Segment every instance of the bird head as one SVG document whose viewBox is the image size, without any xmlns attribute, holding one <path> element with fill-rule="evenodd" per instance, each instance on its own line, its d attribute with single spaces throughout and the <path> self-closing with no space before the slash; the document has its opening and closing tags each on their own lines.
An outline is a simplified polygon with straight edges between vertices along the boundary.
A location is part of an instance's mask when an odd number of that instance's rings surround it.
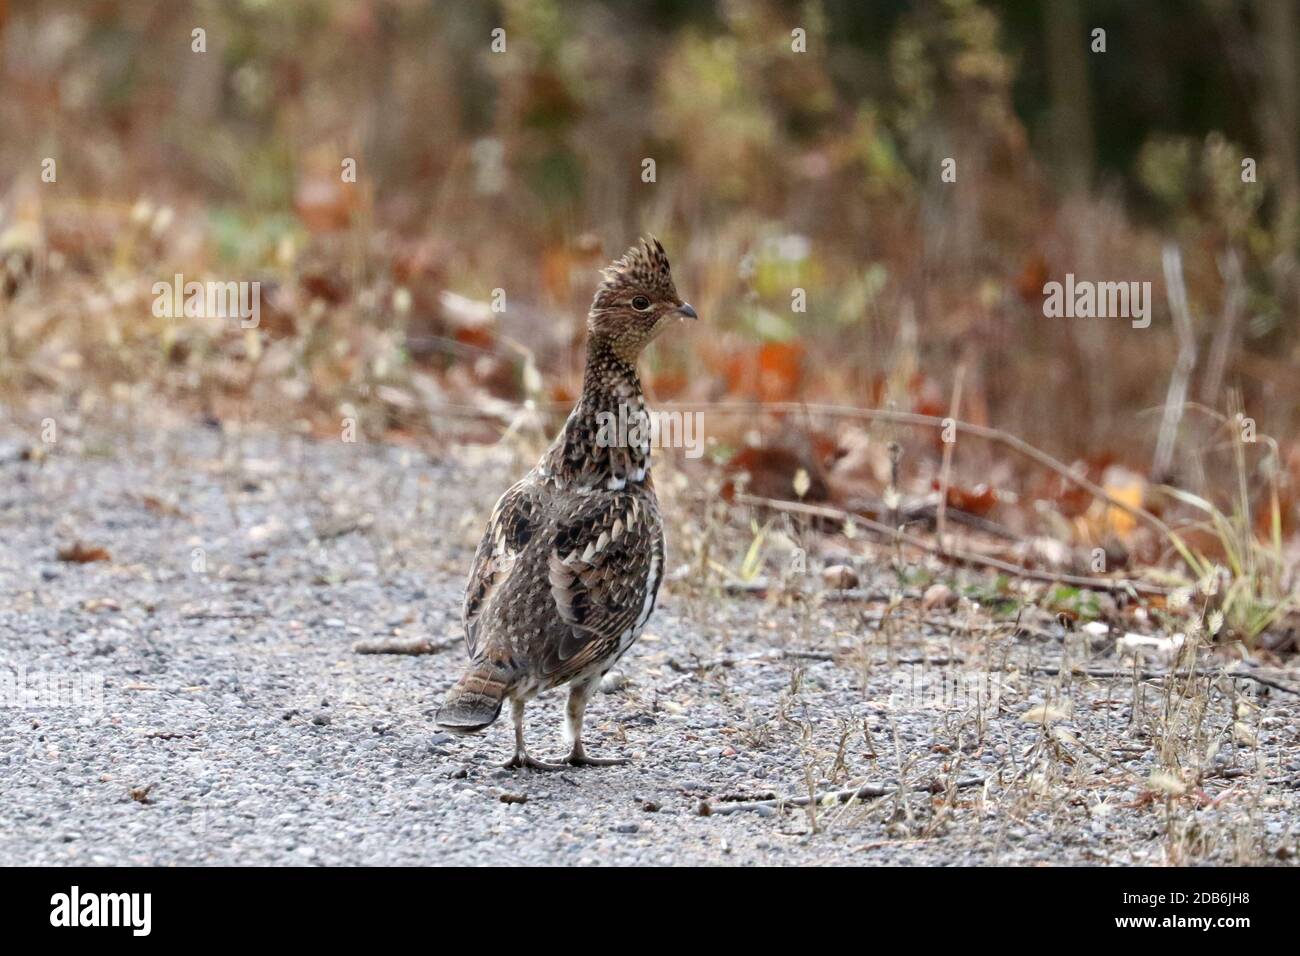
<svg viewBox="0 0 1300 956">
<path fill-rule="evenodd" d="M 652 236 L 640 241 L 602 271 L 602 281 L 597 290 L 588 317 L 588 327 L 592 336 L 608 339 L 625 359 L 634 360 L 643 348 L 669 325 L 681 320 L 698 318 L 696 311 L 678 296 L 671 275 L 670 265 L 662 244 Z"/>
</svg>

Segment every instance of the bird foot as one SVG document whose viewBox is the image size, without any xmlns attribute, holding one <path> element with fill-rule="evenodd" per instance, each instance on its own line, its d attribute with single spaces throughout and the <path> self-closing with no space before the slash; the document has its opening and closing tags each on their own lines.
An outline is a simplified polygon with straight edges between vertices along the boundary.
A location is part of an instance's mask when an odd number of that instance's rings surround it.
<svg viewBox="0 0 1300 956">
<path fill-rule="evenodd" d="M 565 759 L 566 763 L 572 766 L 591 766 L 595 767 L 627 765 L 631 762 L 629 758 L 618 757 L 614 758 L 600 758 L 588 756 L 584 752 L 575 750 Z"/>
<path fill-rule="evenodd" d="M 516 753 L 511 759 L 501 766 L 505 769 L 525 769 L 537 771 L 558 771 L 567 769 L 567 763 L 550 763 L 538 760 L 525 753 L 523 754 Z"/>
</svg>

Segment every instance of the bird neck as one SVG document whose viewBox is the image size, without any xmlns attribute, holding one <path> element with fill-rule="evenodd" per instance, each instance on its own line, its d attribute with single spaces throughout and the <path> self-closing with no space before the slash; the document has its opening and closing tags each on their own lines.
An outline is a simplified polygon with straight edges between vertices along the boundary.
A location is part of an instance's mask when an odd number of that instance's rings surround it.
<svg viewBox="0 0 1300 956">
<path fill-rule="evenodd" d="M 631 401 L 643 405 L 643 393 L 634 358 L 629 359 L 622 354 L 614 342 L 603 336 L 593 336 L 588 344 L 582 395 L 578 406 L 594 414 L 605 411 L 618 413 L 619 407 Z"/>
<path fill-rule="evenodd" d="M 650 460 L 650 422 L 635 364 L 622 355 L 614 343 L 603 336 L 594 336 L 589 340 L 582 395 L 544 461 L 547 472 L 567 485 L 614 490 L 648 479 Z"/>
</svg>

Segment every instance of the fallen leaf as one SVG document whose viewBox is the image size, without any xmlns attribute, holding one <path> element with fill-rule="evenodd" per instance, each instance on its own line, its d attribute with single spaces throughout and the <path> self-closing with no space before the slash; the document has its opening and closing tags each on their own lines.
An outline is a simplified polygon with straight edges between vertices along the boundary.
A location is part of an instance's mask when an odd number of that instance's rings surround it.
<svg viewBox="0 0 1300 956">
<path fill-rule="evenodd" d="M 1092 502 L 1083 516 L 1075 521 L 1083 540 L 1097 543 L 1113 538 L 1125 543 L 1130 539 L 1136 527 L 1136 520 L 1131 514 L 1098 498 Z M 1131 508 L 1142 509 L 1146 496 L 1146 481 L 1143 476 L 1118 466 L 1110 466 L 1103 475 L 1102 486 L 1111 498 Z"/>
<path fill-rule="evenodd" d="M 109 553 L 105 548 L 87 546 L 78 540 L 71 546 L 58 549 L 57 556 L 59 561 L 74 563 L 87 563 L 112 560 Z"/>
<path fill-rule="evenodd" d="M 765 401 L 781 401 L 796 398 L 800 384 L 804 355 L 804 348 L 798 342 L 766 342 L 760 348 L 758 356 L 759 378 L 759 398 Z"/>
<path fill-rule="evenodd" d="M 949 486 L 947 492 L 947 507 L 981 517 L 988 515 L 998 503 L 997 492 L 989 485 L 981 483 L 967 489 L 954 485 Z"/>
<path fill-rule="evenodd" d="M 854 569 L 846 565 L 832 565 L 825 568 L 822 573 L 823 581 L 828 589 L 837 590 L 845 590 L 857 587 L 859 582 L 858 576 Z"/>
<path fill-rule="evenodd" d="M 1116 646 L 1120 655 L 1136 656 L 1149 654 L 1167 660 L 1171 660 L 1176 657 L 1186 640 L 1185 634 L 1177 633 L 1168 637 L 1150 637 L 1129 632 L 1118 638 Z"/>
<path fill-rule="evenodd" d="M 1175 774 L 1162 770 L 1154 770 L 1148 778 L 1147 784 L 1150 789 L 1168 794 L 1172 796 L 1181 796 L 1186 793 L 1186 786 Z"/>
<path fill-rule="evenodd" d="M 173 517 L 183 517 L 184 513 L 180 508 L 154 495 L 145 494 L 141 496 L 141 502 L 146 509 L 155 513 Z"/>
<path fill-rule="evenodd" d="M 1022 722 L 1045 724 L 1068 719 L 1070 715 L 1066 711 L 1047 705 L 1038 705 L 1024 712 L 1020 718 Z"/>
<path fill-rule="evenodd" d="M 922 599 L 922 605 L 925 610 L 944 609 L 952 607 L 957 603 L 958 597 L 946 584 L 936 583 L 927 588 Z"/>
<path fill-rule="evenodd" d="M 727 480 L 722 489 L 724 499 L 730 501 L 736 492 L 736 487 L 742 473 L 750 476 L 744 483 L 746 492 L 761 497 L 795 501 L 795 479 L 798 471 L 803 470 L 808 475 L 809 485 L 801 499 L 808 502 L 825 502 L 829 496 L 829 489 L 816 464 L 808 457 L 788 448 L 756 447 L 749 446 L 740 449 L 725 465 Z"/>
</svg>

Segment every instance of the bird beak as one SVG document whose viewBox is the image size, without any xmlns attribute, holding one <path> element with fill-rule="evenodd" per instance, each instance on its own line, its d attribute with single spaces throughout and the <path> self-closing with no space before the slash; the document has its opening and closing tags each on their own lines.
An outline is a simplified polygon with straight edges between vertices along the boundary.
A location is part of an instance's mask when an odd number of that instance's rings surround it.
<svg viewBox="0 0 1300 956">
<path fill-rule="evenodd" d="M 684 319 L 688 318 L 693 320 L 698 319 L 698 315 L 694 308 L 688 303 L 682 303 L 675 311 Z"/>
</svg>

